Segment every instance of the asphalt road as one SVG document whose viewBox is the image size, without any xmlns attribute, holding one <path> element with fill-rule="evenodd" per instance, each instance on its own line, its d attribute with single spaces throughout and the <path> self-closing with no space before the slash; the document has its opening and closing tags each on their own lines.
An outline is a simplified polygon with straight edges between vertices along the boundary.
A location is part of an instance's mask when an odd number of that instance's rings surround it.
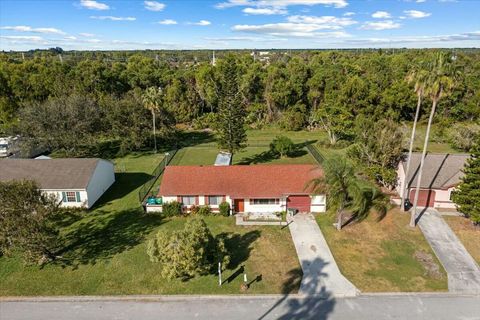
<svg viewBox="0 0 480 320">
<path fill-rule="evenodd" d="M 134 319 L 144 320 L 177 319 L 183 320 L 202 319 L 210 320 L 219 319 L 243 320 L 252 319 L 264 320 L 269 319 L 300 319 L 304 320 L 343 319 L 367 320 L 378 319 L 424 319 L 447 320 L 458 319 L 467 320 L 480 319 L 480 296 L 422 295 L 363 295 L 358 297 L 344 298 L 309 298 L 272 296 L 248 297 L 166 297 L 110 298 L 106 297 L 100 299 L 88 298 L 51 300 L 51 299 L 33 301 L 12 301 L 0 300 L 0 320 L 35 320 L 39 319 L 58 320 L 73 320 Z"/>
</svg>

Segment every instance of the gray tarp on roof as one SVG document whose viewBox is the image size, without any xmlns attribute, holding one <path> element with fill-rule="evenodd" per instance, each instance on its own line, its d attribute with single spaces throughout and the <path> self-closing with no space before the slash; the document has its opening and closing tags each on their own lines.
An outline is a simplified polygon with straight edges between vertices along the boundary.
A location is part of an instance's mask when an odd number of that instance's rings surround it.
<svg viewBox="0 0 480 320">
<path fill-rule="evenodd" d="M 42 160 L 30 159 L 0 159 L 0 181 L 5 181 L 29 179 L 34 180 L 39 184 L 42 189 L 85 189 L 98 163 L 102 159 L 94 158 L 69 158 L 67 159 L 46 159 Z"/>
<path fill-rule="evenodd" d="M 454 186 L 460 183 L 463 175 L 462 169 L 470 155 L 464 154 L 440 154 L 428 153 L 426 156 L 425 161 L 421 184 L 421 188 L 443 189 Z M 407 177 L 407 181 L 410 187 L 416 187 L 417 180 L 421 157 L 421 153 L 413 153 L 409 176 Z M 403 163 L 404 171 L 406 168 L 406 159 Z"/>
</svg>

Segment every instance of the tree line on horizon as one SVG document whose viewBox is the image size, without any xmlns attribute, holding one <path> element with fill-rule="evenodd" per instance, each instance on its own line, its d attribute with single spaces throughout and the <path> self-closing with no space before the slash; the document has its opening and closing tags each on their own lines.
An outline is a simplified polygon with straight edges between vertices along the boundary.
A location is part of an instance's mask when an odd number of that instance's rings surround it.
<svg viewBox="0 0 480 320">
<path fill-rule="evenodd" d="M 215 66 L 205 61 L 197 63 L 194 52 L 178 51 L 179 59 L 163 59 L 138 52 L 131 54 L 119 51 L 111 54 L 125 57 L 121 59 L 108 58 L 105 52 L 75 52 L 76 59 L 59 59 L 56 51 L 42 51 L 25 60 L 18 60 L 18 54 L 0 53 L 0 134 L 19 134 L 51 149 L 65 149 L 65 154 L 76 155 L 98 154 L 98 143 L 107 144 L 117 141 L 123 151 L 137 150 L 152 143 L 151 130 L 151 110 L 145 109 L 144 96 L 148 88 L 161 88 L 155 122 L 159 137 L 166 137 L 172 133 L 175 124 L 182 123 L 196 129 L 214 128 L 219 121 L 223 90 L 220 86 L 225 59 L 219 58 Z M 239 87 L 238 99 L 245 109 L 245 124 L 254 129 L 274 125 L 286 130 L 319 129 L 326 131 L 331 145 L 343 140 L 352 141 L 356 138 L 357 119 L 366 118 L 375 122 L 385 119 L 396 122 L 409 122 L 414 119 L 417 101 L 417 96 L 408 75 L 424 61 L 431 60 L 439 50 L 405 50 L 395 53 L 380 50 L 362 51 L 296 51 L 274 52 L 269 62 L 255 60 L 247 51 L 228 53 L 234 57 Z M 453 56 L 461 72 L 453 91 L 438 107 L 436 120 L 445 129 L 458 122 L 478 122 L 480 118 L 480 50 L 442 50 Z M 427 97 L 419 119 L 427 119 L 430 109 L 430 102 Z M 181 59 L 186 54 L 190 60 Z"/>
</svg>

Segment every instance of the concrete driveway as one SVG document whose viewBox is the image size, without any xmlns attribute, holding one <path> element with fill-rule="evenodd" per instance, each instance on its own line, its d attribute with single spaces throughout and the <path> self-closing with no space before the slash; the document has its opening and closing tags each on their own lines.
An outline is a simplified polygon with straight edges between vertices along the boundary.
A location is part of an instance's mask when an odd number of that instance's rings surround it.
<svg viewBox="0 0 480 320">
<path fill-rule="evenodd" d="M 301 266 L 303 273 L 299 294 L 314 295 L 353 296 L 357 295 L 359 291 L 353 284 L 342 275 L 329 248 L 325 239 L 313 215 L 309 214 L 296 214 L 289 225 L 291 234 Z"/>
<path fill-rule="evenodd" d="M 480 294 L 480 269 L 478 265 L 468 252 L 437 210 L 430 208 L 418 210 L 418 224 L 427 240 L 446 271 L 448 276 L 448 287 L 450 292 L 469 294 Z"/>
</svg>

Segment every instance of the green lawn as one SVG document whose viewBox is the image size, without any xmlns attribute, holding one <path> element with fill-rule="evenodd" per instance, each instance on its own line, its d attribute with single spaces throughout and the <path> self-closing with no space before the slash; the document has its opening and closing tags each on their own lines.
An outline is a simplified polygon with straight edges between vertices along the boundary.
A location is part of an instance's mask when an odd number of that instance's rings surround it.
<svg viewBox="0 0 480 320">
<path fill-rule="evenodd" d="M 117 181 L 107 192 L 91 212 L 66 215 L 62 221 L 62 237 L 64 245 L 61 252 L 62 258 L 55 263 L 44 266 L 25 266 L 18 257 L 0 258 L 0 296 L 31 295 L 74 295 L 147 294 L 189 294 L 238 293 L 242 276 L 237 276 L 219 289 L 216 275 L 197 277 L 186 282 L 178 281 L 168 281 L 159 276 L 157 265 L 149 261 L 146 252 L 146 242 L 157 231 L 169 231 L 181 228 L 187 218 L 162 219 L 155 215 L 145 215 L 137 199 L 138 188 L 150 178 L 149 174 L 161 159 L 163 155 L 139 154 L 116 159 Z M 240 266 L 244 265 L 250 281 L 257 277 L 260 281 L 253 282 L 248 293 L 270 293 L 295 292 L 298 288 L 301 272 L 288 229 L 277 227 L 235 227 L 233 218 L 219 217 L 207 217 L 206 221 L 213 233 L 228 233 L 229 237 L 227 244 L 232 256 L 232 263 L 224 274 L 224 280 L 234 274 Z"/>
<path fill-rule="evenodd" d="M 316 217 L 320 227 L 343 274 L 363 292 L 390 292 L 447 291 L 447 279 L 445 271 L 436 258 L 433 252 L 418 228 L 412 229 L 408 226 L 409 216 L 393 209 L 382 221 L 377 222 L 375 217 L 370 217 L 365 221 L 345 227 L 342 231 L 338 232 L 332 225 L 334 218 L 330 215 L 323 214 Z"/>
</svg>

